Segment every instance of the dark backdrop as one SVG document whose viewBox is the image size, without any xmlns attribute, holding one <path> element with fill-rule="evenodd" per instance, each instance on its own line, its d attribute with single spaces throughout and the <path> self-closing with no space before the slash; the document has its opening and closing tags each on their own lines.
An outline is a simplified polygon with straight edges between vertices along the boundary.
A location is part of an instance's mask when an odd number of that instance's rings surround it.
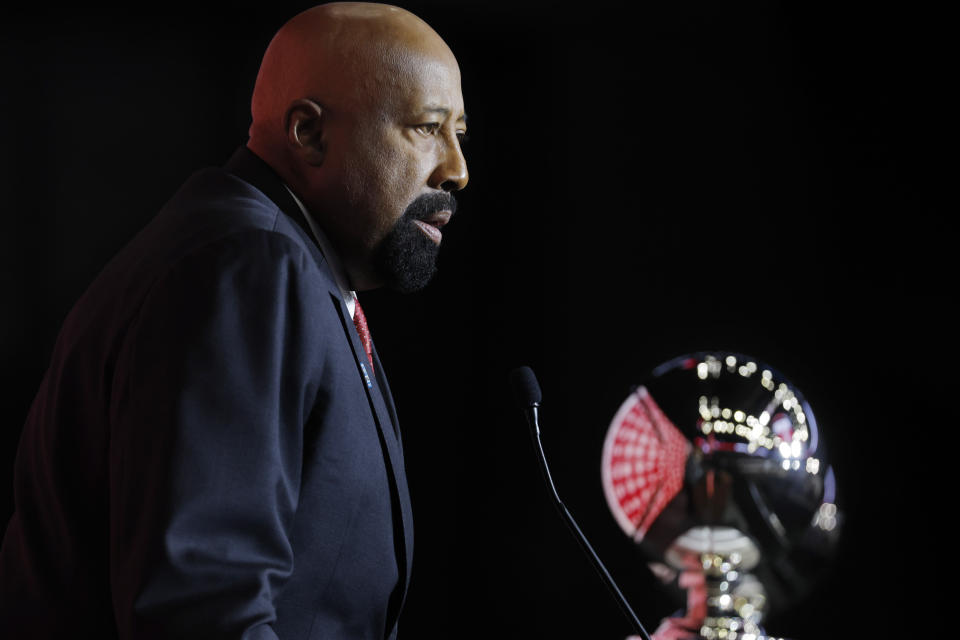
<svg viewBox="0 0 960 640">
<path fill-rule="evenodd" d="M 770 631 L 809 640 L 849 637 L 911 637 L 904 629 L 937 618 L 935 568 L 954 546 L 942 516 L 955 502 L 946 469 L 951 464 L 953 319 L 946 311 L 955 243 L 946 225 L 948 83 L 946 16 L 914 5 L 812 8 L 806 3 L 763 2 L 647 9 L 601 1 L 562 11 L 556 3 L 423 2 L 399 2 L 432 23 L 459 56 L 470 123 L 470 183 L 445 237 L 440 276 L 427 290 L 406 298 L 379 291 L 361 296 L 401 412 L 417 526 L 415 573 L 403 624 L 404 637 L 622 638 L 629 629 L 547 500 L 522 419 L 512 406 L 504 379 L 512 366 L 532 364 L 544 388 L 544 443 L 561 493 L 649 628 L 673 610 L 606 509 L 599 481 L 600 450 L 607 425 L 631 386 L 667 358 L 698 349 L 731 349 L 768 361 L 790 377 L 812 404 L 836 469 L 846 528 L 838 562 L 818 591 L 793 611 L 770 620 Z M 225 161 L 246 136 L 249 97 L 260 57 L 275 29 L 309 3 L 167 4 L 112 11 L 42 6 L 6 10 L 0 21 L 0 163 L 3 271 L 0 520 L 11 512 L 10 469 L 21 427 L 64 315 L 104 264 L 197 168 Z"/>
</svg>

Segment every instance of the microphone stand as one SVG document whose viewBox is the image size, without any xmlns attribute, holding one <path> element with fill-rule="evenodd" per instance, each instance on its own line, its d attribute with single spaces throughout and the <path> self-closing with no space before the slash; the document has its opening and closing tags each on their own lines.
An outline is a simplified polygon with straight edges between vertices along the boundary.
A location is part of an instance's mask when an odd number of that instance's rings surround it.
<svg viewBox="0 0 960 640">
<path fill-rule="evenodd" d="M 527 409 L 526 414 L 539 464 L 554 501 L 562 518 L 599 575 L 616 600 L 623 614 L 627 617 L 634 629 L 635 633 L 645 640 L 650 640 L 650 637 L 611 576 L 599 558 L 572 516 L 560 498 L 553 481 L 540 438 L 540 431 L 538 421 L 538 409 L 539 403 L 533 402 Z"/>
</svg>

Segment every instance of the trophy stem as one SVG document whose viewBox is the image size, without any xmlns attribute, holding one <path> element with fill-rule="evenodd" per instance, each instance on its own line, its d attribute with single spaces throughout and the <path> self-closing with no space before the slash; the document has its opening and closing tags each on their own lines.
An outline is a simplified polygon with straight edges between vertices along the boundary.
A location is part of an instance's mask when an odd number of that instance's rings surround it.
<svg viewBox="0 0 960 640">
<path fill-rule="evenodd" d="M 761 623 L 766 607 L 766 595 L 762 585 L 753 574 L 743 571 L 743 557 L 738 553 L 723 554 L 708 552 L 699 554 L 705 577 L 707 613 L 698 634 L 702 640 L 786 640 L 765 635 Z"/>
</svg>

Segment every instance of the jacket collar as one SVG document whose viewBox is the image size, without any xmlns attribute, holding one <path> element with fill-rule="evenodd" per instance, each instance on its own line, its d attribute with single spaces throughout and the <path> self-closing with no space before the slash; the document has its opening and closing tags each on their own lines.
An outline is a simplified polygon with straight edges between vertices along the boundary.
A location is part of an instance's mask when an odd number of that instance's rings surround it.
<svg viewBox="0 0 960 640">
<path fill-rule="evenodd" d="M 288 190 L 279 176 L 266 162 L 245 146 L 240 146 L 224 166 L 227 171 L 258 189 L 279 207 L 282 212 L 295 221 L 309 237 L 314 238 L 307 221 L 292 195 Z"/>
</svg>

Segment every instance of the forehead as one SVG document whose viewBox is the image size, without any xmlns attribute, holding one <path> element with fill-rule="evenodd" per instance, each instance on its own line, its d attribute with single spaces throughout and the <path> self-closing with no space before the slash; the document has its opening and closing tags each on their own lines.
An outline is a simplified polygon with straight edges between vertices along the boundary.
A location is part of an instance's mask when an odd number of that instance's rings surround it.
<svg viewBox="0 0 960 640">
<path fill-rule="evenodd" d="M 456 119 L 462 114 L 464 109 L 459 68 L 455 59 L 449 51 L 430 52 L 414 51 L 405 48 L 387 53 L 381 60 L 376 79 L 369 87 L 371 95 L 376 104 L 402 111 L 416 111 L 428 108 L 440 108 L 449 110 Z"/>
</svg>

